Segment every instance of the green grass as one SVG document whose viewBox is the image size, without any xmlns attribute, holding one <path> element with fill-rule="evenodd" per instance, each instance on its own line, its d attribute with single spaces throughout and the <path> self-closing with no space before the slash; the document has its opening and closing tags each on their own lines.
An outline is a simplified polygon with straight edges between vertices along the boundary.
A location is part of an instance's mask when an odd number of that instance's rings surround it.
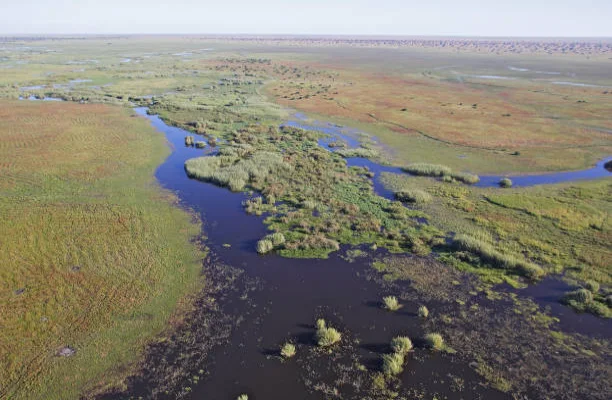
<svg viewBox="0 0 612 400">
<path fill-rule="evenodd" d="M 445 349 L 445 343 L 443 338 L 440 334 L 436 333 L 430 333 L 426 335 L 425 336 L 425 341 L 428 347 L 434 350 L 440 351 Z"/>
<path fill-rule="evenodd" d="M 383 298 L 383 302 L 384 308 L 388 310 L 389 311 L 396 311 L 403 307 L 399 302 L 396 296 L 387 296 Z"/>
<path fill-rule="evenodd" d="M 413 349 L 413 345 L 411 340 L 407 337 L 403 336 L 399 336 L 393 338 L 391 342 L 391 347 L 394 353 L 405 354 L 409 353 Z"/>
<path fill-rule="evenodd" d="M 317 330 L 315 335 L 318 346 L 323 347 L 330 347 L 340 342 L 342 337 L 341 333 L 334 328 L 327 326 L 326 322 L 322 319 L 318 319 L 316 323 Z"/>
<path fill-rule="evenodd" d="M 419 306 L 417 313 L 419 317 L 423 318 L 427 318 L 429 315 L 429 311 L 427 307 L 423 305 Z"/>
<path fill-rule="evenodd" d="M 291 343 L 285 343 L 282 347 L 280 351 L 281 356 L 286 359 L 287 359 L 291 358 L 295 356 L 297 351 L 295 345 Z"/>
<path fill-rule="evenodd" d="M 385 354 L 382 355 L 382 369 L 384 374 L 389 376 L 393 376 L 398 375 L 403 372 L 403 366 L 405 361 L 405 357 L 403 353 L 399 353 L 395 352 L 397 353 Z"/>
<path fill-rule="evenodd" d="M 0 224 L 0 278 L 5 288 L 0 294 L 3 306 L 0 312 L 0 385 L 3 394 L 15 399 L 54 398 L 76 398 L 85 391 L 117 383 L 127 373 L 148 340 L 163 330 L 181 298 L 198 286 L 201 255 L 189 241 L 199 233 L 199 226 L 190 222 L 191 216 L 174 206 L 176 199 L 158 187 L 153 177 L 154 170 L 169 153 L 163 137 L 154 131 L 146 121 L 130 117 L 125 110 L 106 106 L 54 103 L 2 102 L 0 123 L 0 158 L 9 166 L 0 170 L 0 213 L 11 222 Z M 62 346 L 74 348 L 76 352 L 72 357 L 54 357 Z"/>
</svg>

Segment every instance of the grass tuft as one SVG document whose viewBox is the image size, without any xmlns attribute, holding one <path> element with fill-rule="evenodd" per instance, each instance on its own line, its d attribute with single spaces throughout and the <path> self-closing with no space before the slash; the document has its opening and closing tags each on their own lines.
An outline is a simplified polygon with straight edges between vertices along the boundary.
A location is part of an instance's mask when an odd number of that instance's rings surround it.
<svg viewBox="0 0 612 400">
<path fill-rule="evenodd" d="M 317 326 L 316 337 L 317 344 L 321 347 L 329 347 L 341 341 L 341 333 L 334 328 L 326 326 L 325 320 L 321 319 L 318 319 L 316 325 Z"/>
<path fill-rule="evenodd" d="M 399 302 L 396 296 L 387 296 L 383 298 L 383 300 L 384 308 L 388 310 L 389 311 L 396 311 L 403 307 Z"/>
<path fill-rule="evenodd" d="M 441 351 L 439 350 L 444 350 L 445 346 L 444 340 L 442 336 L 438 333 L 430 333 L 425 336 L 425 341 L 428 347 L 434 350 Z"/>
<path fill-rule="evenodd" d="M 285 343 L 282 347 L 280 351 L 281 356 L 286 359 L 294 357 L 296 354 L 296 347 L 294 344 L 290 343 Z"/>
<path fill-rule="evenodd" d="M 405 356 L 401 353 L 393 353 L 391 354 L 386 354 L 382 355 L 382 369 L 385 375 L 391 376 L 395 376 L 400 374 L 403 370 L 403 365 L 405 361 Z"/>
<path fill-rule="evenodd" d="M 412 350 L 413 349 L 413 345 L 411 340 L 407 337 L 403 336 L 399 336 L 392 339 L 391 343 L 391 347 L 394 352 L 395 353 L 406 354 Z"/>
<path fill-rule="evenodd" d="M 499 181 L 499 186 L 503 188 L 508 188 L 512 187 L 513 183 L 509 178 L 504 178 Z"/>
</svg>

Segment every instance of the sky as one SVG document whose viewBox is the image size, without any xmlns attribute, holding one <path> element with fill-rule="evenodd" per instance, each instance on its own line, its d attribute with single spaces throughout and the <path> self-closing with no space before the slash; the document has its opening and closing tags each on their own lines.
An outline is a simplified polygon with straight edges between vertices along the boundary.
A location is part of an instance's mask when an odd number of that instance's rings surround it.
<svg viewBox="0 0 612 400">
<path fill-rule="evenodd" d="M 300 1 L 278 0 L 0 0 L 0 34 L 50 33 L 54 34 L 147 33 L 177 33 L 347 35 L 420 35 L 459 36 L 544 36 L 549 37 L 598 36 L 612 37 L 612 0 L 426 0 L 316 0 Z"/>
</svg>

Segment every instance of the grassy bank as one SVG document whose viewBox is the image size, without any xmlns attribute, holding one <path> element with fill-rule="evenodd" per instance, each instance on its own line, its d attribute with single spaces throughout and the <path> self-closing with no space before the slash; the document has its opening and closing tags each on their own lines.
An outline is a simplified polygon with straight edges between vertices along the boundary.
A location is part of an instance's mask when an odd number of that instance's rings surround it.
<svg viewBox="0 0 612 400">
<path fill-rule="evenodd" d="M 53 398 L 77 398 L 80 393 L 117 383 L 127 371 L 148 339 L 162 330 L 180 299 L 197 285 L 202 254 L 189 241 L 200 232 L 188 214 L 174 206 L 175 197 L 157 187 L 152 172 L 169 152 L 163 137 L 151 129 L 146 121 L 130 117 L 130 111 L 107 106 L 57 103 L 3 102 L 0 108 L 0 194 L 0 214 L 4 223 L 0 225 L 0 301 L 3 305 L 0 311 L 0 396 L 18 399 Z M 71 356 L 57 356 L 65 348 L 75 350 Z"/>
</svg>

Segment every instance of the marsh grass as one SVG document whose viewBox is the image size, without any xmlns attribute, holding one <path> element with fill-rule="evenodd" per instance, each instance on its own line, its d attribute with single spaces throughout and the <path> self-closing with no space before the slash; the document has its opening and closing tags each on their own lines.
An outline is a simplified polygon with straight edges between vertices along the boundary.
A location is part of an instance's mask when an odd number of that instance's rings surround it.
<svg viewBox="0 0 612 400">
<path fill-rule="evenodd" d="M 386 310 L 391 311 L 396 311 L 403 307 L 399 302 L 396 296 L 387 296 L 383 298 L 383 306 Z"/>
<path fill-rule="evenodd" d="M 398 375 L 403 372 L 403 366 L 405 361 L 405 357 L 403 353 L 393 353 L 389 354 L 382 354 L 382 369 L 384 374 L 390 376 L 394 376 Z"/>
<path fill-rule="evenodd" d="M 443 337 L 438 333 L 430 333 L 425 336 L 425 342 L 429 348 L 433 349 L 434 350 L 440 351 L 445 349 L 445 343 Z"/>
<path fill-rule="evenodd" d="M 297 351 L 295 345 L 291 343 L 285 343 L 282 347 L 280 351 L 281 356 L 286 359 L 287 359 L 291 358 L 295 356 Z"/>
<path fill-rule="evenodd" d="M 365 148 L 342 148 L 335 151 L 335 153 L 345 158 L 374 158 L 378 156 L 378 152 L 376 150 Z"/>
<path fill-rule="evenodd" d="M 273 250 L 274 246 L 271 240 L 266 239 L 262 239 L 257 242 L 256 249 L 259 254 L 264 254 L 269 252 Z"/>
<path fill-rule="evenodd" d="M 21 102 L 1 104 L 0 110 L 0 159 L 12 166 L 0 169 L 0 214 L 11 221 L 0 225 L 0 280 L 8 289 L 0 292 L 2 331 L 0 335 L 0 391 L 10 398 L 78 398 L 98 382 L 113 384 L 120 380 L 144 349 L 146 342 L 163 330 L 181 298 L 199 288 L 202 255 L 191 240 L 200 233 L 199 225 L 191 223 L 192 216 L 175 206 L 176 198 L 156 185 L 153 172 L 169 153 L 164 137 L 141 118 L 131 118 L 128 110 L 103 105 Z M 59 361 L 55 356 L 56 349 L 67 345 L 77 350 L 74 356 Z M 20 140 L 10 139 L 16 129 Z M 25 288 L 20 296 L 13 292 Z"/>
<path fill-rule="evenodd" d="M 427 318 L 429 315 L 429 311 L 427 307 L 423 305 L 419 306 L 417 313 L 419 317 L 423 318 Z"/>
<path fill-rule="evenodd" d="M 476 255 L 486 262 L 498 268 L 509 269 L 532 280 L 540 279 L 545 273 L 543 269 L 538 265 L 532 263 L 518 258 L 512 255 L 502 253 L 494 249 L 491 244 L 484 241 L 465 234 L 457 234 L 453 240 L 454 245 L 460 249 L 468 251 Z"/>
<path fill-rule="evenodd" d="M 405 172 L 411 173 L 410 174 L 419 176 L 440 177 L 443 181 L 448 182 L 459 181 L 468 184 L 474 184 L 480 181 L 478 175 L 465 172 L 455 172 L 449 167 L 437 164 L 419 163 L 413 163 L 415 164 L 410 164 L 402 168 Z"/>
<path fill-rule="evenodd" d="M 405 354 L 409 353 L 413 349 L 413 345 L 411 340 L 407 337 L 403 336 L 399 336 L 393 338 L 391 342 L 391 347 L 394 353 Z"/>
<path fill-rule="evenodd" d="M 423 190 L 417 189 L 407 189 L 395 193 L 396 199 L 403 202 L 410 202 L 419 204 L 422 203 L 427 203 L 432 200 L 432 196 L 428 193 Z"/>
<path fill-rule="evenodd" d="M 330 347 L 341 341 L 342 334 L 332 327 L 328 327 L 324 319 L 318 319 L 316 322 L 316 334 L 315 336 L 318 346 L 323 347 Z"/>
</svg>

